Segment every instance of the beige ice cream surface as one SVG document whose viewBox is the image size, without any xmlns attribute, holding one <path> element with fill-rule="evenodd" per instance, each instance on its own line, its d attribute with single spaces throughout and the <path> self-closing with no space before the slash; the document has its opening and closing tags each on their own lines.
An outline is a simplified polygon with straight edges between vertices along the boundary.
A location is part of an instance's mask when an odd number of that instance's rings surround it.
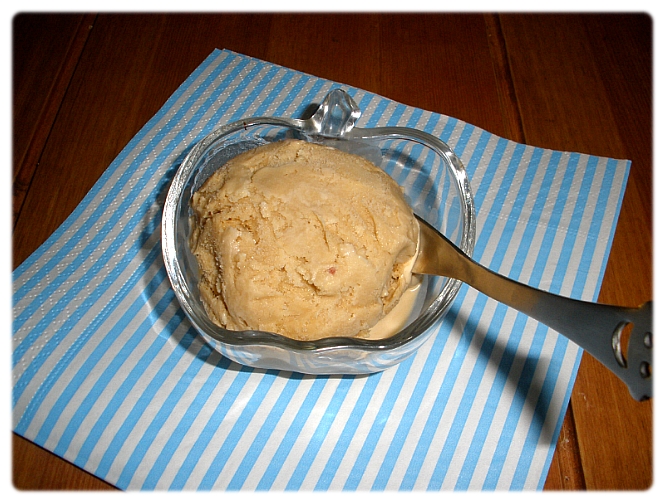
<svg viewBox="0 0 666 503">
<path fill-rule="evenodd" d="M 418 225 L 399 185 L 379 168 L 363 158 L 332 148 L 298 140 L 288 140 L 265 145 L 239 155 L 213 174 L 193 196 L 191 203 L 195 216 L 190 245 L 200 265 L 200 293 L 208 315 L 214 323 L 231 330 L 249 329 L 276 332 L 293 339 L 310 340 L 331 336 L 366 337 L 370 328 L 391 311 L 410 283 L 412 261 L 417 251 Z"/>
</svg>

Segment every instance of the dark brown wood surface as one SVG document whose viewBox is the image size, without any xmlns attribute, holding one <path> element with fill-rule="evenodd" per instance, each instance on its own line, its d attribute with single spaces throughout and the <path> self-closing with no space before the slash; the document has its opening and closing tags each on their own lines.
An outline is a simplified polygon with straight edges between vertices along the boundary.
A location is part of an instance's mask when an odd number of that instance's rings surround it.
<svg viewBox="0 0 666 503">
<path fill-rule="evenodd" d="M 599 300 L 606 303 L 637 305 L 652 298 L 652 115 L 653 25 L 650 16 L 626 14 L 425 14 L 421 15 L 355 14 L 179 14 L 23 14 L 13 18 L 13 265 L 18 266 L 63 222 L 121 150 L 214 48 L 225 48 L 311 74 L 361 88 L 413 106 L 453 116 L 503 137 L 541 147 L 633 160 L 631 171 Z M 653 480 L 652 401 L 635 402 L 618 379 L 587 354 L 583 358 L 545 488 L 602 490 L 650 488 Z M 12 480 L 17 489 L 114 489 L 110 485 L 14 434 Z"/>
</svg>

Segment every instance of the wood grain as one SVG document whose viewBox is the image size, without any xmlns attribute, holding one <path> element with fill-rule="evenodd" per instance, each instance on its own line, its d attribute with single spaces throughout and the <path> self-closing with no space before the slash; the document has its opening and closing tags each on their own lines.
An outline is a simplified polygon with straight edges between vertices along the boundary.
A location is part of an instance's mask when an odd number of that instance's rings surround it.
<svg viewBox="0 0 666 503">
<path fill-rule="evenodd" d="M 15 47 L 13 62 L 13 85 L 14 89 L 13 110 L 13 149 L 14 161 L 13 184 L 13 224 L 15 224 L 39 161 L 40 154 L 47 140 L 68 85 L 84 46 L 92 16 L 37 16 L 33 17 L 17 16 L 14 21 Z M 37 73 L 34 68 L 41 68 Z"/>
<path fill-rule="evenodd" d="M 633 160 L 614 243 L 599 298 L 600 302 L 630 305 L 639 305 L 651 298 L 651 182 L 651 100 L 648 88 L 651 76 L 651 22 L 647 16 L 588 16 L 552 15 L 533 17 L 529 25 L 519 16 L 503 16 L 501 22 L 510 58 L 511 69 L 527 144 Z M 637 403 L 632 401 L 624 385 L 609 371 L 585 353 L 571 401 L 586 487 L 591 490 L 617 486 L 629 489 L 647 489 L 652 483 L 651 463 L 652 451 L 651 402 Z M 633 435 L 614 435 L 619 431 L 631 431 Z M 598 463 L 606 465 L 608 470 L 597 470 Z M 635 470 L 626 470 L 629 458 Z M 565 46 L 567 51 L 553 50 Z"/>
<path fill-rule="evenodd" d="M 652 21 L 647 15 L 425 14 L 92 14 L 21 14 L 13 20 L 13 263 L 16 268 L 50 236 L 73 210 L 121 150 L 213 49 L 224 48 L 383 95 L 399 102 L 452 116 L 510 139 L 550 149 L 571 150 L 597 155 L 631 159 L 632 167 L 600 295 L 601 302 L 636 305 L 652 297 Z M 544 489 L 579 490 L 648 489 L 652 482 L 652 401 L 634 403 L 621 382 L 591 357 L 584 355 Z M 12 480 L 18 489 L 114 489 L 110 485 L 14 434 Z M 249 25 L 257 36 L 247 37 Z"/>
</svg>

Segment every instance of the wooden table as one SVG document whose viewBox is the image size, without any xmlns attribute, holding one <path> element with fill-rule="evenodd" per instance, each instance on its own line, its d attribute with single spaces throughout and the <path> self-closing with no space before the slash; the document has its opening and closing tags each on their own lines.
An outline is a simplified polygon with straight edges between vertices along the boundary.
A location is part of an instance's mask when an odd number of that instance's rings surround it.
<svg viewBox="0 0 666 503">
<path fill-rule="evenodd" d="M 432 15 L 262 15 L 168 15 L 63 14 L 57 15 L 20 15 L 13 20 L 14 61 L 13 130 L 13 265 L 18 266 L 63 222 L 121 150 L 213 48 L 225 48 L 308 73 L 361 88 L 413 106 L 453 116 L 504 137 L 536 146 L 632 160 L 631 172 L 599 300 L 608 303 L 637 305 L 652 298 L 652 21 L 647 15 Z M 583 358 L 545 489 L 646 489 L 652 485 L 652 401 L 635 403 L 619 380 L 587 354 Z M 19 489 L 113 489 L 109 485 L 15 434 L 13 438 L 13 482 Z"/>
</svg>

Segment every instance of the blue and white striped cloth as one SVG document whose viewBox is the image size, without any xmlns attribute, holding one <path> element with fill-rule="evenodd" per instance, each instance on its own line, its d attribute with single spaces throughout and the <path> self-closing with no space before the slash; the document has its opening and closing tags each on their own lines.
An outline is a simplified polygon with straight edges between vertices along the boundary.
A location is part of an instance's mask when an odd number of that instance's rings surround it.
<svg viewBox="0 0 666 503">
<path fill-rule="evenodd" d="M 161 258 L 160 223 L 162 204 L 168 184 L 188 148 L 217 126 L 248 116 L 300 116 L 338 84 L 225 50 L 211 53 L 119 155 L 65 223 L 13 273 L 13 428 L 17 433 L 122 489 L 379 490 L 542 489 L 580 360 L 582 350 L 554 332 L 464 286 L 434 336 L 410 359 L 384 372 L 364 377 L 303 375 L 242 367 L 213 352 L 195 333 L 175 300 Z M 409 107 L 362 90 L 344 86 L 363 110 L 358 126 L 402 125 L 426 130 L 447 142 L 467 166 L 477 210 L 477 242 L 474 258 L 496 271 L 547 290 L 582 299 L 597 299 L 629 170 L 629 162 L 531 147 L 511 142 L 453 118 Z"/>
</svg>

